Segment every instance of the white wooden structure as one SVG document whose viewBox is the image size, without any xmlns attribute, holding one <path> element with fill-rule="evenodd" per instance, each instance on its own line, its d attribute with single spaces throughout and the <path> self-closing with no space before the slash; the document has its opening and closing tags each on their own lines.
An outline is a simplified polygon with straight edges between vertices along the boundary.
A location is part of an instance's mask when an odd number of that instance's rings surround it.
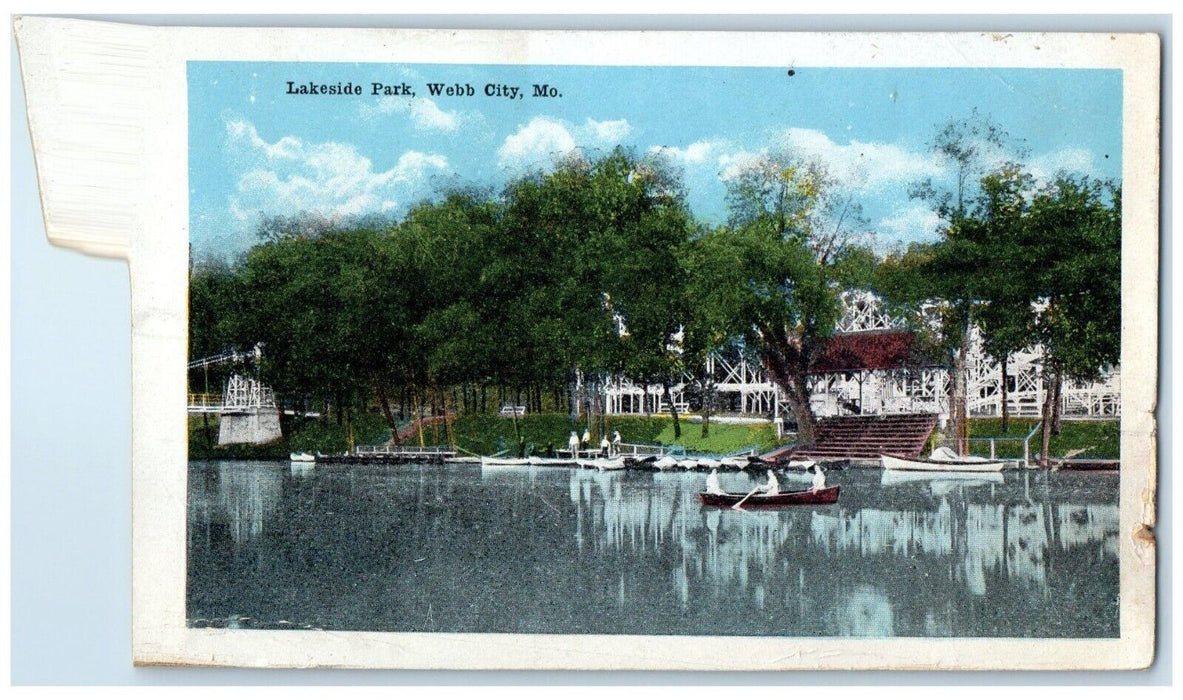
<svg viewBox="0 0 1183 700">
<path fill-rule="evenodd" d="M 819 374 L 811 378 L 811 402 L 816 416 L 823 417 L 858 412 L 864 414 L 934 413 L 947 418 L 951 380 L 945 368 L 881 370 Z M 709 360 L 705 370 L 714 382 L 717 410 L 726 413 L 757 415 L 777 420 L 787 409 L 781 406 L 785 399 L 778 387 L 768 379 L 764 368 L 745 360 L 729 360 L 717 354 Z M 1000 363 L 983 351 L 979 333 L 974 329 L 968 358 L 967 409 L 973 417 L 1001 416 L 1002 378 Z M 1064 382 L 1062 413 L 1067 418 L 1114 418 L 1120 415 L 1120 368 L 1111 368 L 1100 381 L 1087 384 Z M 1008 357 L 1007 370 L 1009 414 L 1013 416 L 1039 416 L 1043 402 L 1042 353 L 1038 347 Z M 642 386 L 625 377 L 612 378 L 605 387 L 607 412 L 611 414 L 661 413 L 668 411 L 659 385 Z M 875 296 L 866 292 L 851 292 L 844 295 L 845 312 L 838 325 L 838 333 L 851 334 L 903 329 L 903 324 L 888 316 Z M 694 379 L 688 375 L 670 390 L 679 412 L 686 413 L 691 407 L 685 396 Z"/>
</svg>

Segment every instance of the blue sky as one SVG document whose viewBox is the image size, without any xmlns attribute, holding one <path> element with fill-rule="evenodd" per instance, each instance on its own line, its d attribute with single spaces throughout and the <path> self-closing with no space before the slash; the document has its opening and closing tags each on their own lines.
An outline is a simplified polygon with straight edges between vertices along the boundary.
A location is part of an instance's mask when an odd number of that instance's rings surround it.
<svg viewBox="0 0 1183 700">
<path fill-rule="evenodd" d="M 457 183 L 494 187 L 531 169 L 547 169 L 574 148 L 591 157 L 623 144 L 641 155 L 659 150 L 682 171 L 692 209 L 704 221 L 721 224 L 726 218 L 726 180 L 737 169 L 769 152 L 787 152 L 824 162 L 845 193 L 862 204 L 880 250 L 934 237 L 936 220 L 922 202 L 908 198 L 909 184 L 924 177 L 949 183 L 950 167 L 928 149 L 938 126 L 977 110 L 999 124 L 1027 150 L 1026 164 L 1040 178 L 1062 170 L 1117 180 L 1121 171 L 1121 71 L 1024 69 L 876 69 L 778 68 L 511 66 L 190 62 L 190 235 L 195 257 L 235 255 L 255 243 L 252 232 L 260 216 L 308 211 L 330 217 L 377 212 L 399 217 L 409 206 Z M 362 95 L 288 95 L 288 85 L 352 83 L 361 87 Z M 474 95 L 430 95 L 428 83 L 472 85 Z M 372 95 L 373 83 L 409 86 L 415 95 Z M 523 95 L 512 100 L 499 95 L 488 85 L 518 87 Z M 561 97 L 533 97 L 533 84 L 555 87 Z"/>
</svg>

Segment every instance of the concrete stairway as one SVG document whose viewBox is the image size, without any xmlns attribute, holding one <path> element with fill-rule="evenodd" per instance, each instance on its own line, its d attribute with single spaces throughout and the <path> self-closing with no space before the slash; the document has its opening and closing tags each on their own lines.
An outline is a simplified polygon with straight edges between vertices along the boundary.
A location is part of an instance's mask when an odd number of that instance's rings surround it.
<svg viewBox="0 0 1183 700">
<path fill-rule="evenodd" d="M 794 450 L 791 456 L 795 459 L 837 460 L 842 459 L 876 459 L 885 453 L 900 457 L 913 458 L 921 454 L 937 423 L 937 416 L 933 414 L 911 414 L 905 415 L 871 416 L 845 416 L 822 419 L 817 426 L 817 436 L 813 447 Z"/>
</svg>

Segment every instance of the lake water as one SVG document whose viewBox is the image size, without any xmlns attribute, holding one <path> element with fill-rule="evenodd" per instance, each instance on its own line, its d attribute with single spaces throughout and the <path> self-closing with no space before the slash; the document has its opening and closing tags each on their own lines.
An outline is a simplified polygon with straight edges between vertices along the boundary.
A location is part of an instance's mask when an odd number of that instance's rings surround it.
<svg viewBox="0 0 1183 700">
<path fill-rule="evenodd" d="M 757 511 L 703 508 L 695 497 L 706 479 L 703 473 L 597 472 L 560 468 L 481 469 L 478 465 L 302 466 L 271 462 L 195 461 L 189 464 L 188 553 L 188 623 L 197 626 L 393 631 L 831 636 L 1110 637 L 1119 635 L 1118 480 L 1116 473 L 1008 472 L 995 480 L 902 478 L 877 470 L 830 471 L 829 482 L 843 487 L 837 505 Z M 723 488 L 745 492 L 758 482 L 746 474 L 724 473 Z M 781 478 L 782 489 L 806 488 L 808 476 Z"/>
</svg>

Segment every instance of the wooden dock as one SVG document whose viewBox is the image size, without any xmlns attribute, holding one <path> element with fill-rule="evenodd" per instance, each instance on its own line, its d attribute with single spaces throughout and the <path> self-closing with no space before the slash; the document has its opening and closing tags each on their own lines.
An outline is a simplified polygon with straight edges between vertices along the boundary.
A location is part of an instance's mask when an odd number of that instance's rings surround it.
<svg viewBox="0 0 1183 700">
<path fill-rule="evenodd" d="M 457 456 L 457 450 L 446 446 L 407 446 L 376 445 L 356 447 L 351 453 L 339 455 L 317 455 L 316 464 L 398 464 L 414 462 L 426 462 L 434 464 L 441 464 Z"/>
</svg>

